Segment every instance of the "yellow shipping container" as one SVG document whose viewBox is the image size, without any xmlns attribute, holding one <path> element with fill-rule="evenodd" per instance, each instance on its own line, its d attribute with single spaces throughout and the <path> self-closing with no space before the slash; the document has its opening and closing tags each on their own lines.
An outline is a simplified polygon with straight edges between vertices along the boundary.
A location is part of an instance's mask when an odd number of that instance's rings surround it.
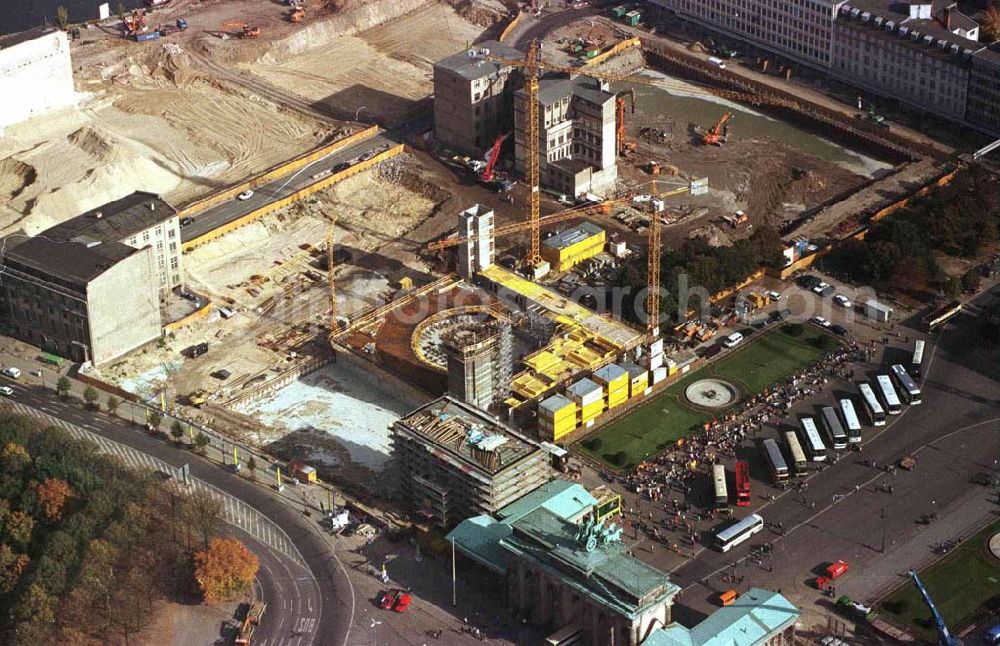
<svg viewBox="0 0 1000 646">
<path fill-rule="evenodd" d="M 628 388 L 623 388 L 613 393 L 609 393 L 608 397 L 607 406 L 610 409 L 618 406 L 628 400 Z"/>
<path fill-rule="evenodd" d="M 585 423 L 599 416 L 604 411 L 604 404 L 603 400 L 599 400 L 588 405 L 582 406 L 580 414 L 580 419 L 581 423 Z"/>
</svg>

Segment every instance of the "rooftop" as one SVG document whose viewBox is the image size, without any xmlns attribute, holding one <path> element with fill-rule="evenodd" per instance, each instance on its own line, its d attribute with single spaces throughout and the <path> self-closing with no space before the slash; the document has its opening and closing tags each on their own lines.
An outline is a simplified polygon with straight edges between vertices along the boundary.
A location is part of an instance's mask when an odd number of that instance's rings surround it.
<svg viewBox="0 0 1000 646">
<path fill-rule="evenodd" d="M 493 40 L 480 43 L 470 49 L 457 53 L 438 61 L 433 67 L 450 71 L 470 80 L 474 80 L 494 75 L 509 67 L 501 62 L 488 60 L 486 56 L 517 60 L 524 59 L 524 53 Z M 474 51 L 478 54 L 470 55 Z M 482 54 L 485 50 L 489 54 Z"/>
<path fill-rule="evenodd" d="M 506 572 L 510 559 L 521 558 L 529 560 L 576 590 L 625 615 L 634 616 L 645 608 L 676 594 L 679 589 L 665 574 L 625 554 L 620 538 L 621 527 L 589 524 L 590 513 L 598 501 L 580 485 L 560 480 L 554 480 L 501 510 L 497 519 L 487 516 L 467 519 L 447 536 L 463 553 L 498 572 Z"/>
<path fill-rule="evenodd" d="M 550 105 L 558 102 L 572 95 L 601 106 L 606 101 L 614 99 L 614 95 L 603 90 L 599 81 L 583 76 L 570 77 L 563 73 L 544 75 L 539 81 L 538 100 L 541 105 Z M 519 89 L 519 93 L 525 91 Z"/>
<path fill-rule="evenodd" d="M 102 205 L 44 231 L 44 235 L 50 238 L 62 241 L 84 238 L 106 242 L 121 241 L 141 231 L 156 225 L 176 215 L 176 210 L 158 196 L 147 192 L 137 191 L 127 196 Z"/>
<path fill-rule="evenodd" d="M 780 594 L 758 588 L 751 588 L 736 600 L 732 605 L 721 608 L 690 630 L 676 623 L 656 630 L 643 642 L 643 646 L 753 646 L 763 643 L 766 638 L 792 624 L 798 619 L 800 611 Z"/>
<path fill-rule="evenodd" d="M 421 438 L 427 445 L 430 452 L 451 462 L 463 470 L 471 469 L 490 476 L 496 475 L 520 460 L 541 450 L 537 445 L 502 423 L 498 419 L 482 410 L 448 396 L 443 396 L 414 411 L 394 424 L 394 429 L 402 428 Z"/>
<path fill-rule="evenodd" d="M 563 249 L 583 241 L 593 236 L 603 233 L 603 229 L 591 222 L 585 221 L 565 231 L 556 234 L 544 240 L 542 244 L 548 247 L 556 249 Z"/>
<path fill-rule="evenodd" d="M 20 32 L 4 35 L 0 35 L 0 49 L 8 48 L 53 33 L 57 31 L 54 27 L 43 26 L 39 26 Z"/>
<path fill-rule="evenodd" d="M 840 9 L 839 21 L 849 20 L 857 26 L 865 26 L 886 38 L 931 55 L 943 57 L 970 54 L 981 47 L 978 41 L 969 39 L 951 31 L 957 29 L 970 30 L 977 26 L 975 21 L 953 8 L 947 8 L 951 3 L 938 0 L 921 4 L 932 4 L 932 18 L 910 18 L 909 5 L 892 0 L 849 0 Z M 951 30 L 944 25 L 949 19 L 951 23 Z"/>
<path fill-rule="evenodd" d="M 78 286 L 85 286 L 116 264 L 140 250 L 115 241 L 97 244 L 54 240 L 44 234 L 33 237 L 10 236 L 4 240 L 7 247 L 3 255 L 4 263 L 14 262 Z"/>
</svg>

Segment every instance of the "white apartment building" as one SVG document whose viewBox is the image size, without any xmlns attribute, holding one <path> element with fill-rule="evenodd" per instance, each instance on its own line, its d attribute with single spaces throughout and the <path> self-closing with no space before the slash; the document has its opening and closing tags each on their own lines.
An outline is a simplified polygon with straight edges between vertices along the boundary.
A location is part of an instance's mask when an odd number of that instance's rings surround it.
<svg viewBox="0 0 1000 646">
<path fill-rule="evenodd" d="M 597 81 L 586 77 L 569 78 L 559 76 L 540 78 L 538 95 L 539 133 L 539 163 L 540 181 L 542 185 L 569 195 L 577 196 L 587 192 L 601 193 L 612 186 L 617 178 L 615 127 L 615 95 Z M 515 167 L 518 172 L 524 173 L 527 159 L 527 92 L 521 89 L 515 95 L 514 113 L 515 133 Z"/>
<path fill-rule="evenodd" d="M 1000 134 L 1000 53 L 979 44 L 979 24 L 956 9 L 956 3 L 946 0 L 756 0 L 649 0 L 650 4 L 673 11 L 678 17 L 736 38 L 827 73 L 870 94 L 887 97 L 994 134 Z"/>
</svg>

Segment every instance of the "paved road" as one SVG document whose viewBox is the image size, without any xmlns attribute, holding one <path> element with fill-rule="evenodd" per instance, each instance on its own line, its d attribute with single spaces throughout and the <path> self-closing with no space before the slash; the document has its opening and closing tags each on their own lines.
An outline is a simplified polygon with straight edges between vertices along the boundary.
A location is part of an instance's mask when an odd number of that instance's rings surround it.
<svg viewBox="0 0 1000 646">
<path fill-rule="evenodd" d="M 288 176 L 272 181 L 255 189 L 252 198 L 245 200 L 234 199 L 205 210 L 194 216 L 192 223 L 182 228 L 181 233 L 182 242 L 187 242 L 272 202 L 285 197 L 317 181 L 313 176 L 343 162 L 356 161 L 359 156 L 370 150 L 380 151 L 397 144 L 383 132 L 376 136 L 349 147 L 337 151 L 303 168 Z"/>
<path fill-rule="evenodd" d="M 9 382 L 15 390 L 12 405 L 20 411 L 42 416 L 75 434 L 87 433 L 101 436 L 98 442 L 102 449 L 118 456 L 130 465 L 172 472 L 187 462 L 196 486 L 217 496 L 223 503 L 226 518 L 272 548 L 262 562 L 269 609 L 261 636 L 260 646 L 346 645 L 355 608 L 354 592 L 345 571 L 328 543 L 312 524 L 284 500 L 278 499 L 267 491 L 186 451 L 179 450 L 105 414 L 86 410 L 73 403 L 60 400 L 55 394 L 41 387 Z"/>
</svg>

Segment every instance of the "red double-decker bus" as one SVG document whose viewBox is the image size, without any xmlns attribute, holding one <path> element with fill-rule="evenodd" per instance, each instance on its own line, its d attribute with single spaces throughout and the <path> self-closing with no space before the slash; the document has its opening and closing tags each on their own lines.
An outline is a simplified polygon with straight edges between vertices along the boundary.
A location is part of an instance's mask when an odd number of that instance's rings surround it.
<svg viewBox="0 0 1000 646">
<path fill-rule="evenodd" d="M 739 460 L 735 464 L 736 502 L 736 506 L 750 506 L 750 501 L 751 491 L 749 469 L 749 464 L 747 461 Z"/>
</svg>

